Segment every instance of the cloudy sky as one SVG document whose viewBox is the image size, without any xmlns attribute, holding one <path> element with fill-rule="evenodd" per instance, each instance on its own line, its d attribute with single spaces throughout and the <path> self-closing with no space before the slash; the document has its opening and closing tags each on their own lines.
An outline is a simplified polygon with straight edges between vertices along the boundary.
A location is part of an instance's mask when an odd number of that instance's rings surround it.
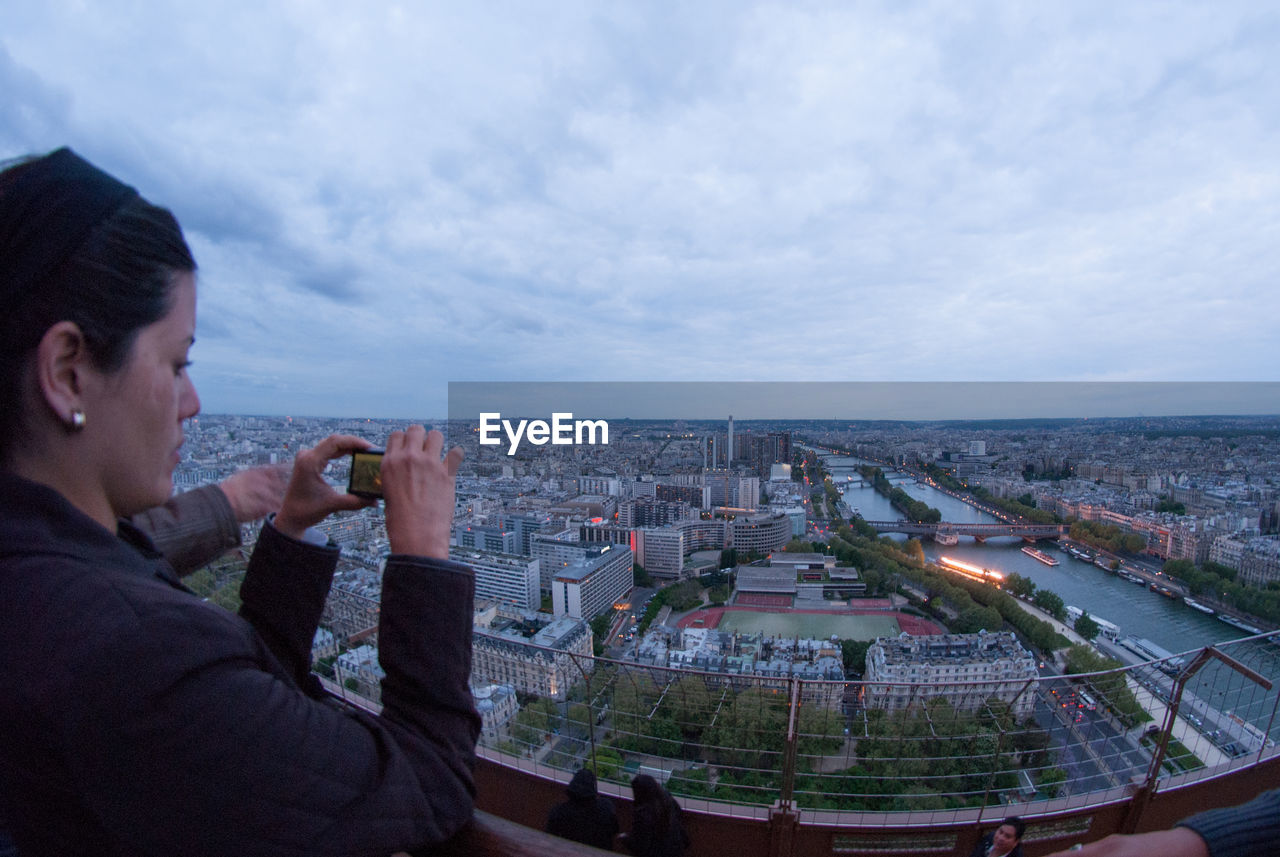
<svg viewBox="0 0 1280 857">
<path fill-rule="evenodd" d="M 1280 12 L 1270 3 L 593 3 L 81 2 L 4 0 L 0 44 L 0 157 L 69 145 L 178 214 L 201 266 L 195 376 L 206 411 L 422 417 L 444 415 L 447 381 L 1275 381 L 1280 346 Z"/>
</svg>

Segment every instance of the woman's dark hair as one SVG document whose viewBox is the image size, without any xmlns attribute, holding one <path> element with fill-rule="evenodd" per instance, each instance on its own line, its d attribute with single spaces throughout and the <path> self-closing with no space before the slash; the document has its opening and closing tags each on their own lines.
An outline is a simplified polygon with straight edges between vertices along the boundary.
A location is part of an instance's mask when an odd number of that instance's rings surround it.
<svg viewBox="0 0 1280 857">
<path fill-rule="evenodd" d="M 10 297 L 0 316 L 0 457 L 10 452 L 21 418 L 21 382 L 26 367 L 45 332 L 58 321 L 73 321 L 80 327 L 95 365 L 105 373 L 121 369 L 140 330 L 163 317 L 170 307 L 175 274 L 195 271 L 195 261 L 173 214 L 133 194 L 95 226 L 81 244 L 45 276 L 24 285 L 22 291 Z M 0 172 L 0 208 L 31 202 L 13 198 L 15 187 L 28 171 L 39 169 L 43 159 L 27 159 Z M 0 235 L 0 245 L 8 246 L 12 235 Z"/>
<path fill-rule="evenodd" d="M 665 830 L 670 822 L 671 814 L 670 803 L 672 802 L 662 785 L 653 777 L 647 774 L 639 774 L 631 782 L 635 808 L 648 807 L 654 812 L 660 830 Z"/>
<path fill-rule="evenodd" d="M 1020 841 L 1023 837 L 1027 823 L 1017 816 L 1006 817 L 999 826 L 1009 826 L 1014 829 L 1016 838 Z"/>
</svg>

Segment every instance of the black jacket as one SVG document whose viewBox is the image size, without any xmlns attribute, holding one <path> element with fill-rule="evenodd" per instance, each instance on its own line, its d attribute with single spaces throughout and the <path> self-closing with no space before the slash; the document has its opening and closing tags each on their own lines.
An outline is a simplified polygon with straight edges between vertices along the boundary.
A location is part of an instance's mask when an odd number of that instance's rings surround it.
<svg viewBox="0 0 1280 857">
<path fill-rule="evenodd" d="M 672 796 L 663 794 L 666 807 L 666 821 L 664 825 L 661 811 L 656 807 L 643 805 L 635 807 L 633 815 L 633 828 L 626 841 L 628 848 L 639 857 L 682 857 L 690 842 L 689 837 L 683 826 L 682 809 Z"/>
<path fill-rule="evenodd" d="M 994 837 L 994 831 L 983 837 L 979 843 L 971 853 L 970 857 L 986 857 L 988 850 L 992 846 Z M 1021 844 L 1020 842 L 1008 853 L 1007 857 L 1022 857 Z"/>
<path fill-rule="evenodd" d="M 596 779 L 590 770 L 582 769 L 575 774 L 567 790 L 569 799 L 553 808 L 547 822 L 547 832 L 571 840 L 606 850 L 612 850 L 614 840 L 620 830 L 613 801 L 597 793 Z"/>
<path fill-rule="evenodd" d="M 1263 793 L 1253 800 L 1242 805 L 1205 811 L 1181 821 L 1177 825 L 1192 829 L 1205 841 L 1212 857 L 1263 857 L 1275 854 L 1277 844 L 1280 840 L 1280 789 Z"/>
<path fill-rule="evenodd" d="M 0 800 L 22 855 L 302 855 L 388 853 L 442 840 L 458 830 L 471 816 L 474 789 L 471 772 L 479 726 L 469 689 L 473 579 L 465 565 L 393 555 L 384 576 L 380 634 L 384 710 L 376 717 L 344 709 L 324 697 L 309 670 L 311 644 L 336 564 L 337 549 L 301 544 L 265 526 L 241 588 L 241 616 L 203 602 L 188 592 L 142 534 L 123 522 L 118 537 L 82 514 L 49 488 L 0 472 L 0 650 L 7 672 L 0 710 Z"/>
</svg>

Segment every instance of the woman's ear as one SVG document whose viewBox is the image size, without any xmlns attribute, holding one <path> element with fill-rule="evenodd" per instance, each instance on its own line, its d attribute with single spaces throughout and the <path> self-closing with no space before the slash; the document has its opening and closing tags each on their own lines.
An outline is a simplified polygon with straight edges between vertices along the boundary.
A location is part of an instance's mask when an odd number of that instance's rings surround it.
<svg viewBox="0 0 1280 857">
<path fill-rule="evenodd" d="M 91 362 L 86 340 L 77 323 L 63 320 L 56 323 L 45 332 L 37 348 L 35 369 L 37 386 L 43 399 L 58 420 L 68 427 L 77 428 L 84 423 L 83 394 Z"/>
</svg>

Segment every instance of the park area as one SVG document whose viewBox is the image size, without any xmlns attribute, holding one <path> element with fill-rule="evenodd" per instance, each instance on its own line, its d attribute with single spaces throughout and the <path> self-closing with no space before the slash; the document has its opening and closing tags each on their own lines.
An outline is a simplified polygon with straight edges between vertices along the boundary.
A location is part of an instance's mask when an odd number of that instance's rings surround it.
<svg viewBox="0 0 1280 857">
<path fill-rule="evenodd" d="M 680 627 L 700 627 L 749 634 L 761 633 L 773 637 L 799 637 L 817 639 L 835 637 L 852 640 L 870 640 L 878 637 L 895 636 L 904 631 L 913 635 L 941 634 L 943 630 L 928 620 L 896 612 L 878 611 L 871 612 L 831 611 L 761 610 L 732 607 L 720 607 L 695 611 L 679 620 Z"/>
</svg>

